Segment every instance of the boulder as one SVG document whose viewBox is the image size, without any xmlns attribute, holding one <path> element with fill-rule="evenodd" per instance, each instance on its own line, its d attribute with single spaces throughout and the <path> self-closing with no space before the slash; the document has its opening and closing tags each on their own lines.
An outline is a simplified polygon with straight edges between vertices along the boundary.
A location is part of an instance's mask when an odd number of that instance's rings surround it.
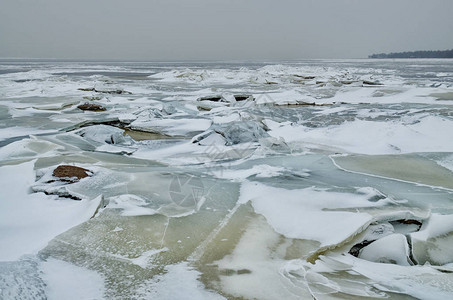
<svg viewBox="0 0 453 300">
<path fill-rule="evenodd" d="M 87 103 L 82 104 L 76 107 L 79 108 L 80 110 L 87 111 L 104 111 L 107 109 L 101 105 L 97 104 L 90 103 L 86 102 Z"/>
<path fill-rule="evenodd" d="M 76 182 L 83 178 L 89 177 L 93 174 L 90 170 L 75 166 L 69 165 L 61 165 L 54 169 L 54 170 L 52 174 L 54 177 L 58 177 L 61 181 Z"/>
</svg>

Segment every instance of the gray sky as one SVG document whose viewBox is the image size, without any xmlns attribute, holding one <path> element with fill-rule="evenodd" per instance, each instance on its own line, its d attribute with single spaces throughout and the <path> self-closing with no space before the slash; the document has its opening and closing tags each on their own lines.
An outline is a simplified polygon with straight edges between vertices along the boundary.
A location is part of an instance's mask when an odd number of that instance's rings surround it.
<svg viewBox="0 0 453 300">
<path fill-rule="evenodd" d="M 325 58 L 363 58 L 372 53 L 414 50 L 443 50 L 453 48 L 453 0 L 279 0 L 130 0 L 0 0 L 0 57 L 103 59 L 162 60 L 243 60 Z"/>
</svg>

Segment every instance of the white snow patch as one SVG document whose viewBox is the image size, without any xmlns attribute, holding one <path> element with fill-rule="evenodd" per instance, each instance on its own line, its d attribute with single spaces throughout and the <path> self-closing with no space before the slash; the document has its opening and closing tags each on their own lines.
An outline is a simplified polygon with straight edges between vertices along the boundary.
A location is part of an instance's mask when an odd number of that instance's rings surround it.
<svg viewBox="0 0 453 300">
<path fill-rule="evenodd" d="M 166 273 L 163 275 L 156 276 L 137 290 L 145 295 L 150 299 L 159 299 L 163 300 L 172 299 L 185 299 L 189 300 L 208 299 L 226 299 L 213 291 L 206 290 L 203 284 L 198 279 L 201 273 L 189 266 L 187 262 L 182 262 L 178 264 L 166 266 Z"/>
<path fill-rule="evenodd" d="M 64 261 L 49 258 L 48 260 L 40 264 L 43 279 L 46 284 L 46 295 L 48 300 L 58 300 L 63 299 L 67 300 L 92 299 L 104 299 L 105 290 L 103 277 L 94 271 L 79 267 Z"/>
<path fill-rule="evenodd" d="M 390 154 L 420 152 L 453 152 L 453 120 L 443 118 L 434 116 L 428 116 L 418 120 L 413 120 L 413 122 L 406 123 L 399 121 L 388 121 L 384 122 L 372 121 L 358 120 L 346 122 L 340 125 L 324 127 L 311 128 L 300 125 L 293 126 L 289 125 L 279 127 L 275 127 L 268 133 L 274 137 L 283 137 L 286 142 L 295 142 L 310 143 L 331 148 L 339 148 L 352 153 L 373 154 Z"/>
</svg>

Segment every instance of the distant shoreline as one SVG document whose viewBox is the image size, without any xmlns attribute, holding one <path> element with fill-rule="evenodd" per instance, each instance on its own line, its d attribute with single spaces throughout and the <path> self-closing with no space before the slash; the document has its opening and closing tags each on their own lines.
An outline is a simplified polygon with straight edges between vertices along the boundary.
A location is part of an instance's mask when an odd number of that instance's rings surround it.
<svg viewBox="0 0 453 300">
<path fill-rule="evenodd" d="M 372 59 L 405 58 L 453 58 L 453 49 L 450 50 L 446 50 L 428 51 L 417 51 L 405 52 L 387 53 L 373 54 L 367 57 Z"/>
</svg>

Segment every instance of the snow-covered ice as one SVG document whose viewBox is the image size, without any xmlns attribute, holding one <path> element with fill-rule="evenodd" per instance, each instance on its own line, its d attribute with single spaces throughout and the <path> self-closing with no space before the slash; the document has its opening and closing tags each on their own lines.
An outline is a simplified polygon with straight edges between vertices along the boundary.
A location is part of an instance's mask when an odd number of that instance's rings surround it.
<svg viewBox="0 0 453 300">
<path fill-rule="evenodd" d="M 98 197 L 94 199 L 85 199 L 81 201 L 76 201 L 46 196 L 44 193 L 29 193 L 30 186 L 35 180 L 34 168 L 35 160 L 16 165 L 0 167 L 0 176 L 2 180 L 2 187 L 0 191 L 0 241 L 4 246 L 0 248 L 0 261 L 9 261 L 16 260 L 27 254 L 35 254 L 57 235 L 93 217 L 100 204 L 102 197 Z"/>
<path fill-rule="evenodd" d="M 195 63 L 0 61 L 0 298 L 26 299 L 222 299 L 237 298 L 252 299 L 343 299 L 348 297 L 446 299 L 453 297 L 453 242 L 453 62 L 446 60 L 326 60 L 283 63 Z M 59 178 L 53 173 L 57 167 L 70 165 L 88 170 L 84 179 L 70 174 Z M 77 105 L 87 103 L 100 104 L 106 111 L 82 111 Z"/>
</svg>

